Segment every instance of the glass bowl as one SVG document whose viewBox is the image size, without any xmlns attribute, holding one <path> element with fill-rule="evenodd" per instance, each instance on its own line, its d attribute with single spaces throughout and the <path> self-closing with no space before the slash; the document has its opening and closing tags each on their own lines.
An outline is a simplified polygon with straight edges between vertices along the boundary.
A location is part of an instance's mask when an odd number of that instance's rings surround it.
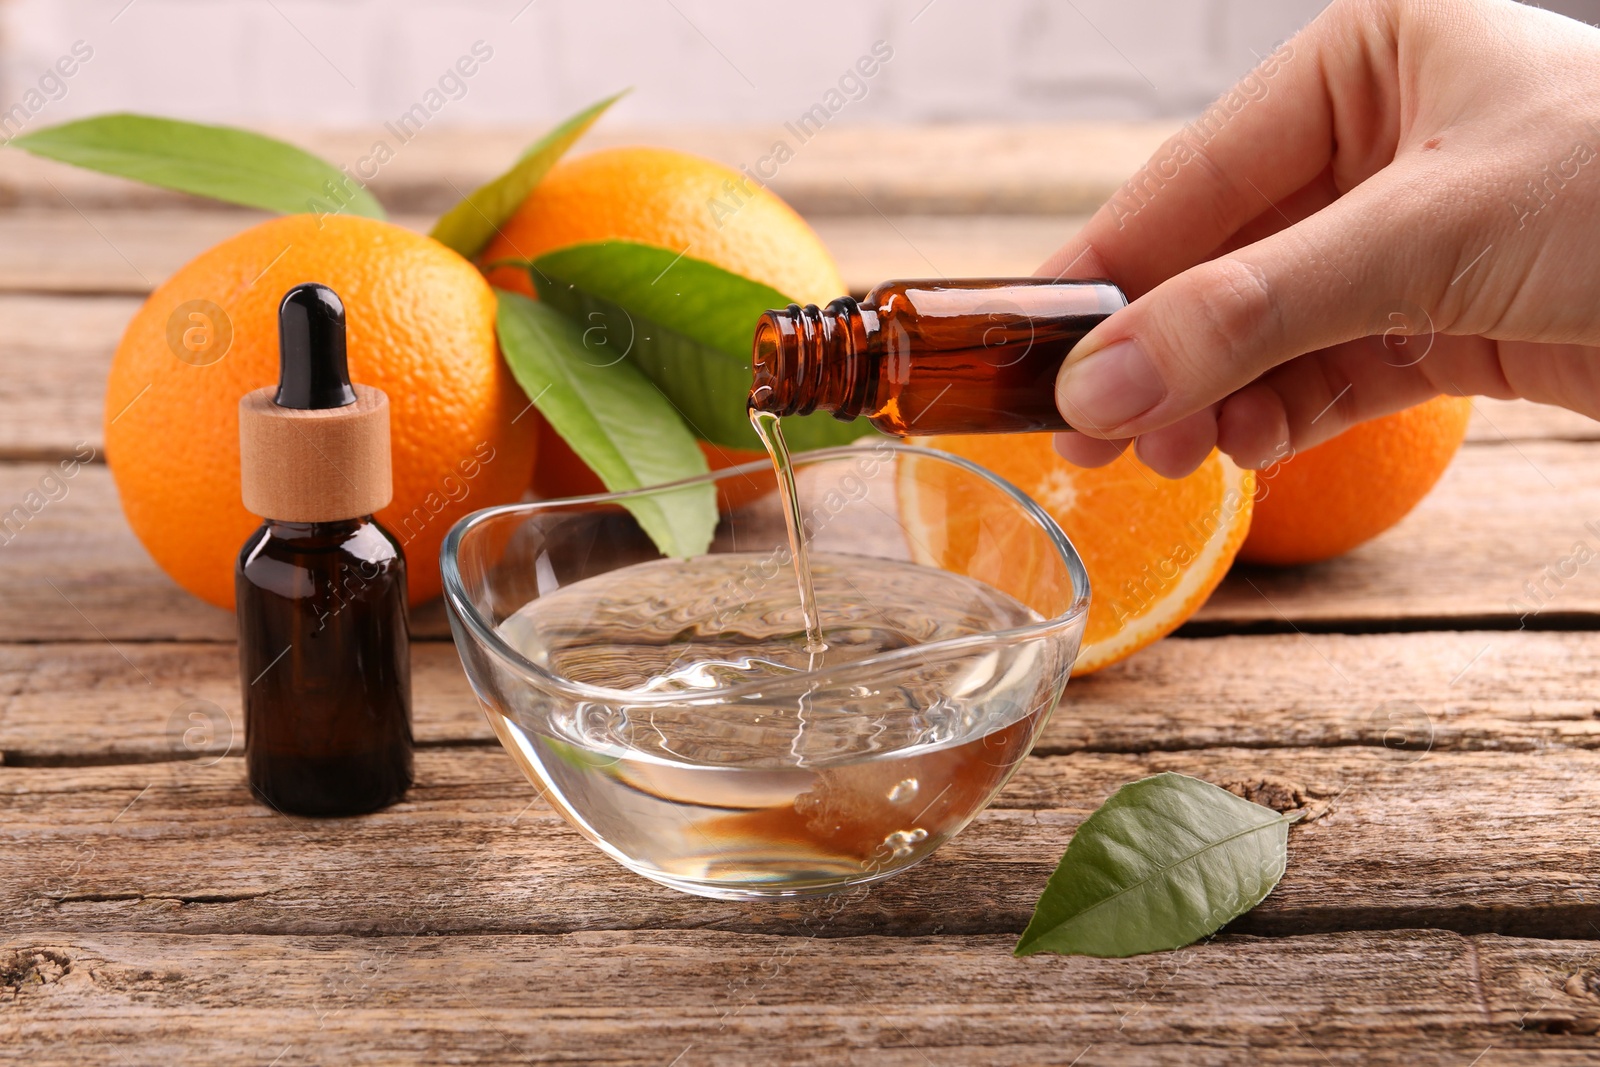
<svg viewBox="0 0 1600 1067">
<path fill-rule="evenodd" d="M 821 894 L 889 877 L 924 859 L 980 813 L 1023 760 L 1062 693 L 1082 637 L 1090 590 L 1082 561 L 1055 521 L 1015 487 L 963 458 L 883 441 L 798 454 L 794 463 L 828 652 L 809 653 L 772 465 L 761 461 L 668 485 L 623 493 L 503 506 L 475 512 L 453 527 L 442 550 L 443 581 L 452 629 L 465 670 L 498 737 L 531 781 L 578 831 L 627 869 L 681 891 L 724 899 Z M 683 560 L 662 556 L 642 525 L 716 489 L 718 522 L 707 553 Z"/>
</svg>

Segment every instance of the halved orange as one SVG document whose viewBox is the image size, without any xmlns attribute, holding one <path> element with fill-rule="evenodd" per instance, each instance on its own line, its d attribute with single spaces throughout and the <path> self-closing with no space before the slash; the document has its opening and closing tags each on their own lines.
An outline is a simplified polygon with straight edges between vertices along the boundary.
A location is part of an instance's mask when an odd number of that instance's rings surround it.
<svg viewBox="0 0 1600 1067">
<path fill-rule="evenodd" d="M 931 437 L 915 441 L 970 459 L 1006 479 L 1037 501 L 1061 526 L 1081 554 L 1091 581 L 1092 597 L 1082 648 L 1072 673 L 1082 675 L 1115 663 L 1176 629 L 1201 606 L 1226 573 L 1249 529 L 1254 491 L 1254 472 L 1242 470 L 1216 451 L 1193 474 L 1175 481 L 1159 476 L 1128 453 L 1098 470 L 1073 467 L 1055 452 L 1048 434 Z M 963 571 L 961 562 L 975 558 L 979 531 L 992 540 L 997 523 L 932 503 L 943 486 L 920 492 L 922 480 L 960 476 L 942 465 L 909 463 L 898 466 L 900 510 L 919 552 L 935 556 L 921 562 Z M 1028 587 L 1028 569 L 1043 566 L 1019 527 L 1015 546 L 990 546 L 986 554 L 1004 561 L 996 574 L 972 574 L 1008 591 Z"/>
</svg>

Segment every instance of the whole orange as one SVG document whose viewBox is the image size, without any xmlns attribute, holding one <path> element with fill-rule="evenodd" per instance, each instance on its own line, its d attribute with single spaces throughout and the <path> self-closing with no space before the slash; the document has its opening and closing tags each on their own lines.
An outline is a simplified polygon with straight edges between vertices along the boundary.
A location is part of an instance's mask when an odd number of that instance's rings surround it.
<svg viewBox="0 0 1600 1067">
<path fill-rule="evenodd" d="M 301 282 L 320 281 L 338 292 L 347 310 L 348 357 L 352 380 L 385 390 L 390 401 L 394 499 L 377 517 L 404 546 L 413 604 L 439 594 L 438 549 L 451 523 L 473 509 L 517 499 L 528 483 L 537 439 L 530 419 L 517 419 L 528 403 L 497 354 L 494 293 L 471 263 L 432 239 L 387 223 L 357 217 L 300 215 L 269 220 L 218 244 L 182 267 L 155 290 L 129 324 L 116 351 L 108 383 L 105 428 L 107 457 L 129 524 L 156 562 L 185 589 L 219 607 L 232 608 L 234 561 L 243 542 L 261 520 L 245 511 L 240 496 L 238 402 L 244 393 L 276 382 L 278 373 L 277 307 L 285 291 Z"/>
<path fill-rule="evenodd" d="M 801 303 L 822 303 L 845 294 L 845 286 L 827 249 L 811 227 L 779 197 L 740 172 L 704 158 L 670 149 L 636 146 L 607 149 L 562 161 L 550 170 L 480 256 L 485 265 L 506 259 L 534 259 L 554 249 L 604 240 L 631 240 L 680 252 L 771 287 Z M 491 284 L 534 296 L 526 270 L 513 267 L 489 268 Z"/>
<path fill-rule="evenodd" d="M 554 249 L 603 240 L 632 240 L 683 253 L 771 287 L 801 303 L 824 303 L 847 292 L 830 253 L 810 226 L 781 199 L 740 172 L 698 156 L 658 147 L 619 147 L 569 159 L 556 165 L 504 225 L 480 258 L 485 265 L 508 259 L 532 260 Z M 602 484 L 552 430 L 542 429 L 540 454 L 533 490 L 544 498 L 603 492 Z M 713 471 L 764 457 L 763 452 L 701 443 Z M 721 485 L 724 507 L 736 506 L 772 488 L 769 480 L 747 479 Z M 490 266 L 487 274 L 493 285 L 535 296 L 525 269 Z"/>
<path fill-rule="evenodd" d="M 1394 526 L 1424 498 L 1443 473 L 1463 441 L 1472 409 L 1470 398 L 1441 396 L 1406 410 L 1358 424 L 1338 436 L 1258 473 L 1254 518 L 1238 558 L 1247 562 L 1288 565 L 1318 562 L 1346 552 Z"/>
</svg>

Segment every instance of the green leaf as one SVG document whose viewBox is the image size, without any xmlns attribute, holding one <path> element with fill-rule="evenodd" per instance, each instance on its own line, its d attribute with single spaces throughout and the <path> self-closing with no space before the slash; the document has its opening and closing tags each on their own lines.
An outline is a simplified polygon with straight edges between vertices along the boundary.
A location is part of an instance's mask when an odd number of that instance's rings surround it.
<svg viewBox="0 0 1600 1067">
<path fill-rule="evenodd" d="M 763 311 L 794 302 L 779 291 L 680 252 L 638 242 L 614 240 L 572 246 L 545 254 L 529 266 L 541 298 L 588 327 L 603 329 L 672 401 L 697 436 L 727 447 L 761 450 L 761 444 L 749 425 L 745 402 L 751 385 L 750 353 L 756 324 Z M 783 431 L 792 449 L 800 450 L 845 444 L 875 432 L 868 422 L 841 422 L 824 412 L 801 418 L 785 418 Z"/>
<path fill-rule="evenodd" d="M 497 328 L 501 347 L 516 380 L 549 423 L 611 491 L 622 491 L 676 480 L 707 472 L 704 454 L 669 404 L 637 368 L 600 347 L 586 347 L 582 329 L 558 312 L 518 294 L 497 290 L 498 306 Z M 626 506 L 664 555 L 690 557 L 707 551 L 718 520 L 714 486 L 706 483 L 630 502 Z"/>
<path fill-rule="evenodd" d="M 537 274 L 572 285 L 664 326 L 685 337 L 747 363 L 756 323 L 763 311 L 793 303 L 790 297 L 771 287 L 726 270 L 688 254 L 691 250 L 674 250 L 635 241 L 611 240 L 564 247 L 540 257 L 536 262 Z"/>
<path fill-rule="evenodd" d="M 386 218 L 380 203 L 357 182 L 326 161 L 285 142 L 236 128 L 200 124 L 130 113 L 114 113 L 66 123 L 12 138 L 10 144 L 37 155 L 97 171 L 240 205 L 284 213 L 346 213 L 379 219 Z"/>
<path fill-rule="evenodd" d="M 1245 800 L 1214 785 L 1180 774 L 1164 773 L 1123 786 L 1080 826 L 1045 890 L 1014 952 L 1018 957 L 1044 951 L 1116 958 L 1185 946 L 1213 932 L 1262 901 L 1283 876 L 1287 857 L 1287 826 L 1295 819 Z"/>
<path fill-rule="evenodd" d="M 518 208 L 551 168 L 606 110 L 624 94 L 625 90 L 592 105 L 568 119 L 531 146 L 508 171 L 470 193 L 437 221 L 429 235 L 471 260 L 477 256 L 500 227 Z"/>
</svg>

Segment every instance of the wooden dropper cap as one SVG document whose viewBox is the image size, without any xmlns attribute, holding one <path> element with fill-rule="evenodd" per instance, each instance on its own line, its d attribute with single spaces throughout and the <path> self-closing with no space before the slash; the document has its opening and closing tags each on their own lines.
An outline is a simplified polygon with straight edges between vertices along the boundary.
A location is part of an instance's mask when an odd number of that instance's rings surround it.
<svg viewBox="0 0 1600 1067">
<path fill-rule="evenodd" d="M 336 292 L 322 284 L 308 283 L 296 286 L 285 295 L 279 309 L 280 383 L 247 394 L 239 401 L 242 499 L 247 510 L 264 518 L 292 522 L 340 521 L 372 514 L 389 503 L 392 495 L 388 400 L 382 390 L 350 384 L 347 365 L 344 308 Z"/>
</svg>

